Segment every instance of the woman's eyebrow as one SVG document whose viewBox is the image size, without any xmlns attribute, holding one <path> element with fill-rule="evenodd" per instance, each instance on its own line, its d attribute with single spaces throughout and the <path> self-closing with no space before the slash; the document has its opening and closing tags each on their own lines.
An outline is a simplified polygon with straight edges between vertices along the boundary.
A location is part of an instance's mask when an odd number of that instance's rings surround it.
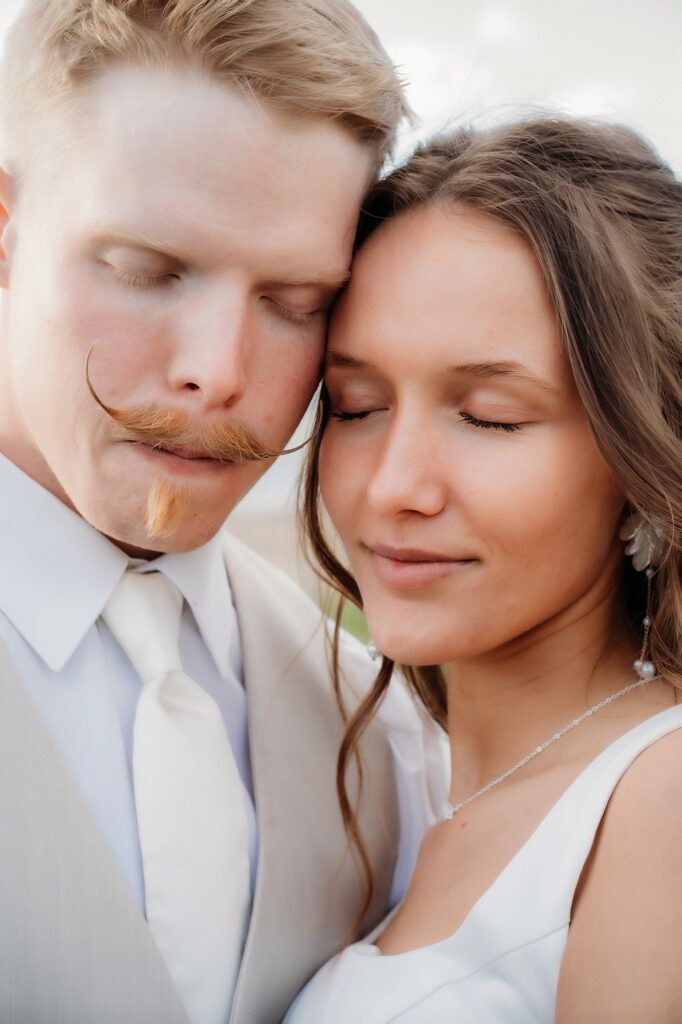
<svg viewBox="0 0 682 1024">
<path fill-rule="evenodd" d="M 512 361 L 503 362 L 483 362 L 459 364 L 447 367 L 446 371 L 448 375 L 471 376 L 481 379 L 489 379 L 497 377 L 505 377 L 517 382 L 530 384 L 552 394 L 556 394 L 556 390 L 546 381 L 532 373 L 522 364 Z M 328 350 L 325 364 L 327 368 L 374 369 L 373 363 L 339 352 Z"/>
<path fill-rule="evenodd" d="M 506 377 L 521 383 L 527 383 L 540 388 L 552 394 L 556 394 L 556 389 L 546 381 L 532 373 L 523 364 L 513 361 L 505 361 L 503 362 L 483 362 L 460 364 L 448 367 L 448 373 L 455 375 L 472 376 L 484 379 L 489 379 L 497 377 Z"/>
<path fill-rule="evenodd" d="M 372 364 L 367 361 L 363 360 L 337 352 L 330 350 L 327 353 L 325 363 L 326 367 L 334 367 L 359 369 L 374 368 Z"/>
</svg>

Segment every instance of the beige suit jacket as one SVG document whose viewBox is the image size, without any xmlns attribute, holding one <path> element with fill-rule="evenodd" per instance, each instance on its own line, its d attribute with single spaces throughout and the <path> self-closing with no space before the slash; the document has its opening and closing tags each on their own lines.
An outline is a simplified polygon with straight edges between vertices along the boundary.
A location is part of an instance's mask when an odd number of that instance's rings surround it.
<svg viewBox="0 0 682 1024">
<path fill-rule="evenodd" d="M 335 760 L 343 726 L 330 687 L 325 627 L 315 607 L 289 580 L 232 539 L 225 538 L 225 556 L 239 619 L 248 702 L 251 754 L 259 835 L 259 858 L 253 909 L 230 1024 L 277 1024 L 296 993 L 317 966 L 337 950 L 360 905 L 357 878 L 350 856 L 344 857 L 345 841 L 335 797 Z M 0 1021 L 16 1024 L 187 1024 L 187 1018 L 144 919 L 87 807 L 7 656 L 0 647 Z M 389 746 L 380 721 L 368 730 L 364 750 L 366 768 L 360 821 L 370 847 L 378 880 L 370 921 L 383 914 L 397 847 L 397 799 Z M 344 671 L 353 689 L 360 693 L 369 680 L 368 664 L 355 645 L 344 645 Z"/>
</svg>

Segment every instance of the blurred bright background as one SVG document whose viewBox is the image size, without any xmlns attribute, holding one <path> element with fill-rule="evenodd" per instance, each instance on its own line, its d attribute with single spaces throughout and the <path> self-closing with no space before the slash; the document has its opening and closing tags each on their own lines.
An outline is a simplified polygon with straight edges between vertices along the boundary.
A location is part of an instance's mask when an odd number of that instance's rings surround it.
<svg viewBox="0 0 682 1024">
<path fill-rule="evenodd" d="M 499 120 L 539 107 L 630 124 L 647 137 L 678 173 L 682 172 L 682 154 L 680 49 L 682 44 L 682 0 L 370 0 L 359 0 L 356 4 L 377 32 L 406 80 L 408 99 L 420 122 L 402 134 L 398 156 L 405 156 L 417 140 L 462 121 Z M 229 528 L 294 574 L 299 573 L 292 522 L 295 484 L 300 456 L 286 456 L 279 461 L 230 518 Z M 0 0 L 0 40 L 19 8 L 22 0 Z"/>
<path fill-rule="evenodd" d="M 356 5 L 373 25 L 395 62 L 403 69 L 408 82 L 408 98 L 422 121 L 416 135 L 428 134 L 452 121 L 472 120 L 489 113 L 497 116 L 514 113 L 520 107 L 550 106 L 566 112 L 625 122 L 647 135 L 667 161 L 682 171 L 682 133 L 679 126 L 682 95 L 679 54 L 682 43 L 682 0 L 459 0 L 361 0 Z"/>
</svg>

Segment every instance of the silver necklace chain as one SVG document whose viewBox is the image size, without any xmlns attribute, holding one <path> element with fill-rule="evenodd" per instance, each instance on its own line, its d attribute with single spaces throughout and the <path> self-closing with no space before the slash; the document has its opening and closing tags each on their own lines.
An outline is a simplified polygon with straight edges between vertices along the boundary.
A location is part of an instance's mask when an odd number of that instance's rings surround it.
<svg viewBox="0 0 682 1024">
<path fill-rule="evenodd" d="M 581 723 L 607 705 L 629 692 L 660 676 L 654 676 L 649 678 L 641 678 L 599 702 L 574 719 L 510 768 L 498 777 L 464 800 L 456 804 L 446 801 L 443 814 L 441 820 L 449 820 L 459 811 L 479 797 L 508 778 Z"/>
</svg>

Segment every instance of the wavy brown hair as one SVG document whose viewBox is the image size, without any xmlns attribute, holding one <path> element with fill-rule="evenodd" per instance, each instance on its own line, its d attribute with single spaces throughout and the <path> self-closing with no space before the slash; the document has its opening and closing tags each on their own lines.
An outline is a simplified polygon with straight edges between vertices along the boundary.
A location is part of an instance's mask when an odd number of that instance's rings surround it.
<svg viewBox="0 0 682 1024">
<path fill-rule="evenodd" d="M 646 142 L 626 127 L 545 116 L 485 130 L 462 129 L 419 148 L 411 159 L 375 187 L 364 204 L 356 249 L 385 221 L 413 208 L 466 208 L 498 219 L 518 232 L 528 242 L 542 269 L 572 370 L 596 443 L 630 504 L 663 533 L 666 550 L 652 586 L 651 654 L 661 675 L 675 685 L 682 686 L 682 588 L 680 583 L 682 494 L 682 185 Z M 321 439 L 329 414 L 323 390 L 316 441 L 310 452 L 302 486 L 301 521 L 309 555 L 320 574 L 342 597 L 362 609 L 362 599 L 355 581 L 334 554 L 322 527 L 318 480 L 318 458 Z M 348 721 L 339 755 L 337 783 L 345 829 L 363 864 L 368 907 L 372 889 L 371 868 L 345 788 L 348 763 L 358 756 L 358 742 L 389 685 L 393 664 L 385 657 L 374 685 Z M 403 668 L 409 684 L 438 723 L 446 726 L 446 695 L 443 674 L 435 666 Z M 627 615 L 637 631 L 646 605 L 646 583 L 624 558 L 621 590 Z"/>
</svg>

